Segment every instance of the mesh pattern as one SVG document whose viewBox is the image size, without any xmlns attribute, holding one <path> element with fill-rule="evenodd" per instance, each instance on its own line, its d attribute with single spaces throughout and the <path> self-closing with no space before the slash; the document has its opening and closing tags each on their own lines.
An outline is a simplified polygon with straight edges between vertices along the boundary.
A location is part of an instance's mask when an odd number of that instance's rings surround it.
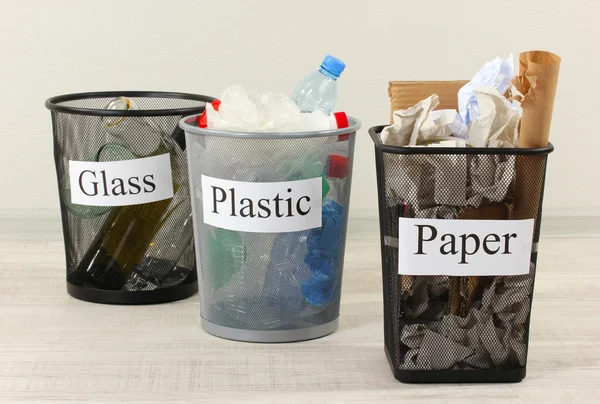
<svg viewBox="0 0 600 404">
<path fill-rule="evenodd" d="M 204 102 L 192 99 L 159 97 L 139 97 L 133 96 L 128 98 L 134 102 L 141 110 L 164 110 L 188 108 L 197 108 L 204 105 Z M 76 109 L 87 109 L 104 110 L 106 107 L 115 97 L 95 97 L 93 98 L 87 98 L 76 100 L 67 100 L 60 103 L 60 105 Z"/>
<path fill-rule="evenodd" d="M 290 138 L 272 139 L 215 137 L 186 133 L 190 166 L 197 252 L 200 266 L 201 302 L 201 314 L 204 319 L 221 326 L 249 330 L 291 330 L 315 326 L 330 322 L 338 318 L 348 208 L 349 204 L 353 152 L 355 132 L 341 142 L 335 137 L 294 139 Z M 332 201 L 341 206 L 340 226 L 335 233 L 340 246 L 327 261 L 333 268 L 334 274 L 320 292 L 327 295 L 325 301 L 314 304 L 305 285 L 314 275 L 314 266 L 307 265 L 307 241 L 317 235 L 320 229 L 286 233 L 253 233 L 220 229 L 204 223 L 201 175 L 242 182 L 279 182 L 324 177 L 323 205 Z M 331 178 L 327 176 L 330 155 L 343 156 L 349 163 L 348 175 L 341 178 Z"/>
<path fill-rule="evenodd" d="M 59 189 L 66 253 L 67 281 L 75 285 L 94 289 L 120 291 L 147 291 L 195 281 L 196 277 L 186 152 L 181 147 L 182 134 L 178 126 L 181 115 L 142 117 L 108 117 L 52 112 L 55 162 Z M 68 166 L 70 161 L 107 161 L 128 160 L 165 153 L 170 153 L 175 195 L 172 199 L 132 206 L 110 207 L 85 206 L 71 203 Z M 140 96 L 132 98 L 140 110 L 195 108 L 200 112 L 204 106 L 204 101 Z M 76 109 L 82 108 L 104 110 L 114 97 L 92 97 L 79 100 L 69 100 L 56 104 Z"/>
<path fill-rule="evenodd" d="M 515 370 L 525 368 L 526 362 L 530 313 L 537 256 L 535 247 L 539 237 L 542 200 L 547 154 L 530 155 L 505 152 L 494 154 L 473 154 L 465 149 L 445 149 L 437 154 L 422 152 L 415 148 L 398 148 L 385 150 L 378 138 L 379 130 L 372 131 L 376 145 L 376 159 L 378 182 L 384 293 L 384 323 L 385 345 L 395 373 L 437 371 Z M 398 221 L 400 216 L 414 218 L 498 220 L 534 218 L 534 251 L 531 255 L 530 274 L 518 276 L 487 277 L 418 276 L 398 275 Z"/>
</svg>

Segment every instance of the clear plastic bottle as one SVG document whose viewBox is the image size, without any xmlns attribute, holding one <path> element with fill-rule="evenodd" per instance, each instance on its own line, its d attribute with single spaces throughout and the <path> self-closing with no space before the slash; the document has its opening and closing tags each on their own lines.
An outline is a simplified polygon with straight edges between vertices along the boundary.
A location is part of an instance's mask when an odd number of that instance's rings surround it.
<svg viewBox="0 0 600 404">
<path fill-rule="evenodd" d="M 310 231 L 301 231 L 299 232 L 279 233 L 274 240 L 270 261 L 267 268 L 262 294 L 265 304 L 276 309 L 277 312 L 283 315 L 296 314 L 300 312 L 304 299 L 301 289 L 301 284 L 311 277 L 311 273 L 304 261 L 307 251 L 307 238 Z"/>
<path fill-rule="evenodd" d="M 346 66 L 342 61 L 328 54 L 324 59 L 319 70 L 312 73 L 304 78 L 297 86 L 292 96 L 293 100 L 302 112 L 312 112 L 317 110 L 321 110 L 327 115 L 331 113 L 337 101 L 337 79 L 344 70 Z"/>
<path fill-rule="evenodd" d="M 337 112 L 327 115 L 319 111 L 314 113 L 304 113 L 300 114 L 300 126 L 303 131 L 319 131 L 344 128 L 344 127 L 348 127 L 348 118 L 344 112 Z"/>
</svg>

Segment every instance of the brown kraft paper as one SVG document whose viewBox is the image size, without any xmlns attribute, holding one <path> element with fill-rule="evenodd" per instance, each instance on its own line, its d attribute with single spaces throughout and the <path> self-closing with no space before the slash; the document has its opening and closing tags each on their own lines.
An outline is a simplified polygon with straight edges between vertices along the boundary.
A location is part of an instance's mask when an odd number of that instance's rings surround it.
<svg viewBox="0 0 600 404">
<path fill-rule="evenodd" d="M 469 207 L 463 210 L 460 215 L 460 219 L 469 220 L 506 220 L 509 216 L 509 211 L 508 206 L 502 203 L 496 203 L 494 204 L 484 205 L 477 208 Z M 465 305 L 467 313 L 474 301 L 478 298 L 482 291 L 485 282 L 489 277 L 468 276 L 467 279 L 467 290 L 465 298 Z M 455 300 L 451 300 L 450 309 L 450 314 L 459 315 L 461 304 L 460 305 L 461 295 L 457 296 L 450 296 Z M 460 294 L 460 287 L 454 286 L 458 291 Z M 451 293 L 453 291 L 451 282 Z"/>
<path fill-rule="evenodd" d="M 542 51 L 530 51 L 522 53 L 519 58 L 519 75 L 513 79 L 513 84 L 524 96 L 521 105 L 523 110 L 518 141 L 518 147 L 523 148 L 533 148 L 544 147 L 548 145 L 551 122 L 560 66 L 561 58 L 553 53 Z M 535 221 L 534 234 L 538 233 L 539 226 L 538 219 L 538 211 L 543 190 L 546 159 L 545 156 L 516 156 L 515 200 L 512 218 L 516 220 L 533 218 Z"/>
<path fill-rule="evenodd" d="M 469 82 L 467 80 L 459 80 L 455 81 L 393 81 L 389 82 L 388 93 L 391 105 L 390 118 L 390 123 L 393 123 L 393 112 L 399 110 L 405 110 L 434 94 L 438 95 L 440 103 L 436 109 L 457 109 L 457 96 L 459 89 Z"/>
</svg>

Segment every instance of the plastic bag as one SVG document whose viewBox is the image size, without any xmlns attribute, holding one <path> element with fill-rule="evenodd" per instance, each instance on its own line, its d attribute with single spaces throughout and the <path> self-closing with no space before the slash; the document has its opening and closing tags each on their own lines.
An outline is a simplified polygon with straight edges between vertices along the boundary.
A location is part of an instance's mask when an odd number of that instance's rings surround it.
<svg viewBox="0 0 600 404">
<path fill-rule="evenodd" d="M 222 130 L 238 132 L 293 132 L 300 129 L 300 110 L 290 98 L 285 95 L 271 92 L 261 93 L 254 91 L 247 91 L 242 85 L 235 85 L 226 89 L 221 96 L 218 111 L 211 103 L 206 106 L 207 129 Z"/>
</svg>

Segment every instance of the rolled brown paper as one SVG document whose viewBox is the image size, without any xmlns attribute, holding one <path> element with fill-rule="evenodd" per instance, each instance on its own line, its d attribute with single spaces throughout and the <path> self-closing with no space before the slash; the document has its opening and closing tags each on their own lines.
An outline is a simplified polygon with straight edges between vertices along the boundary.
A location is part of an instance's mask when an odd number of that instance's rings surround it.
<svg viewBox="0 0 600 404">
<path fill-rule="evenodd" d="M 523 110 L 518 141 L 518 146 L 522 148 L 528 148 L 543 147 L 548 145 L 552 116 L 560 66 L 561 58 L 553 53 L 542 51 L 530 51 L 519 54 L 519 75 L 513 79 L 513 83 L 524 96 L 521 105 Z"/>
<path fill-rule="evenodd" d="M 460 294 L 461 286 L 461 277 L 449 277 L 449 305 L 448 310 L 449 314 L 454 315 L 460 315 L 461 299 L 461 292 Z"/>
<path fill-rule="evenodd" d="M 459 310 L 459 316 L 464 317 L 468 315 L 469 308 L 467 304 L 468 298 L 468 287 L 469 277 L 461 277 L 460 280 L 461 302 Z"/>
<path fill-rule="evenodd" d="M 480 291 L 483 280 L 482 278 L 475 276 L 468 276 L 467 279 L 467 295 L 466 300 L 467 300 L 466 304 L 469 309 L 475 300 Z"/>
<path fill-rule="evenodd" d="M 468 207 L 463 210 L 459 216 L 460 219 L 465 220 L 504 220 L 508 219 L 508 208 L 506 204 L 500 203 L 494 203 L 481 206 L 476 208 L 474 207 Z"/>
<path fill-rule="evenodd" d="M 521 105 L 523 110 L 518 141 L 519 148 L 531 148 L 544 147 L 548 145 L 551 122 L 561 60 L 559 56 L 549 52 L 539 51 L 530 51 L 521 54 L 519 60 L 519 76 L 514 78 L 513 83 L 524 96 Z M 543 190 L 546 156 L 517 156 L 515 166 L 516 171 L 515 186 L 515 200 L 511 218 L 516 220 L 533 218 L 535 220 L 534 235 L 539 235 L 538 211 Z"/>
<path fill-rule="evenodd" d="M 460 215 L 460 219 L 467 220 L 506 220 L 509 216 L 509 210 L 507 205 L 499 203 L 484 205 L 477 208 L 471 207 L 464 209 Z M 469 276 L 467 279 L 467 289 L 465 299 L 466 301 L 464 306 L 468 311 L 471 307 L 471 306 L 480 293 L 486 277 Z M 450 299 L 451 302 L 462 297 L 451 296 Z M 451 289 L 450 294 L 454 291 Z"/>
</svg>

